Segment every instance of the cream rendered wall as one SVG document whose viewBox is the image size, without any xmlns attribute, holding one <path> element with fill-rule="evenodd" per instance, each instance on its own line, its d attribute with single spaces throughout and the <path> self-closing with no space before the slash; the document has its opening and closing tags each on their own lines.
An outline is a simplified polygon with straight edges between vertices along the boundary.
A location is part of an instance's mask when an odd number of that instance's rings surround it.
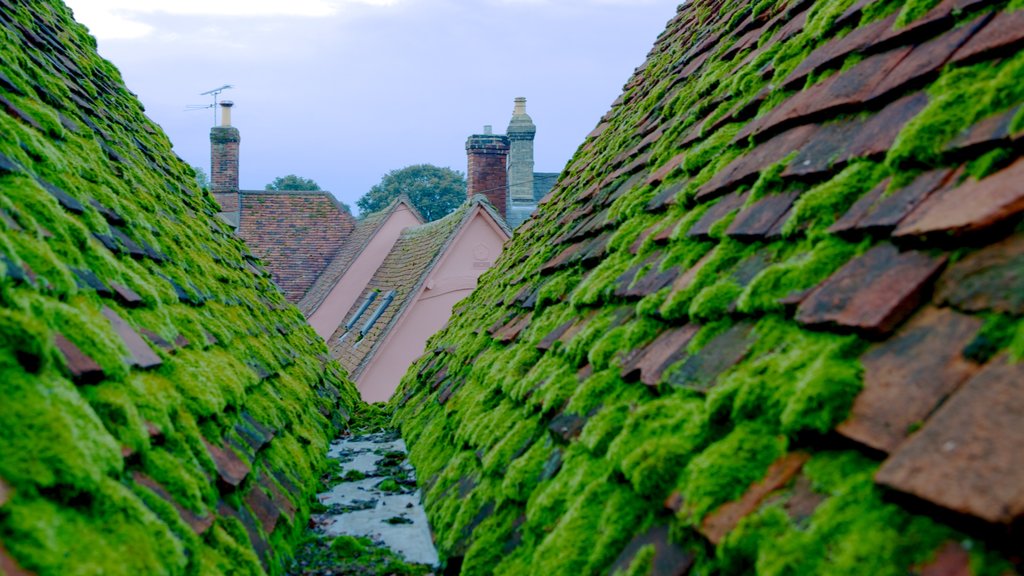
<svg viewBox="0 0 1024 576">
<path fill-rule="evenodd" d="M 481 208 L 476 207 L 471 218 L 461 229 L 427 278 L 415 299 L 398 320 L 367 365 L 357 377 L 356 384 L 366 402 L 386 401 L 393 395 L 402 377 L 414 360 L 423 353 L 427 340 L 446 324 L 456 303 L 470 294 L 476 286 L 478 277 L 493 265 L 508 237 Z"/>
<path fill-rule="evenodd" d="M 333 334 L 386 257 L 405 228 L 419 225 L 420 221 L 405 204 L 399 204 L 373 237 L 325 299 L 308 320 L 310 324 L 319 335 L 326 340 Z"/>
</svg>

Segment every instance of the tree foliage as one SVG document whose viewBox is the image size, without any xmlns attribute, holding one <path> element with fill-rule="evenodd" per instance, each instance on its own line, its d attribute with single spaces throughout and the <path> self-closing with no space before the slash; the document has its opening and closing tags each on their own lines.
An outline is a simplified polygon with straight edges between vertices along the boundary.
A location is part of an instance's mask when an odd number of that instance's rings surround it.
<svg viewBox="0 0 1024 576">
<path fill-rule="evenodd" d="M 319 191 L 320 187 L 316 182 L 311 179 L 301 177 L 293 174 L 286 175 L 288 176 L 274 178 L 274 181 L 265 186 L 265 190 L 284 191 L 288 190 L 307 191 Z"/>
<path fill-rule="evenodd" d="M 193 165 L 192 167 L 195 173 L 195 177 L 196 183 L 200 189 L 205 190 L 210 190 L 211 186 L 210 180 L 207 174 L 203 168 L 197 165 Z"/>
<path fill-rule="evenodd" d="M 466 181 L 462 172 L 427 164 L 421 164 L 390 171 L 356 203 L 363 215 L 382 210 L 391 204 L 400 194 L 405 193 L 426 221 L 433 221 L 443 217 L 457 208 L 466 199 Z"/>
</svg>

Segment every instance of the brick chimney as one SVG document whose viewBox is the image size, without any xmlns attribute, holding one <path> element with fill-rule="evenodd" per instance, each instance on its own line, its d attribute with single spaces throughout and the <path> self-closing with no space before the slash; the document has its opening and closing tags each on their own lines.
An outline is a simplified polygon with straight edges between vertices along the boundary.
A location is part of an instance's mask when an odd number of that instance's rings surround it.
<svg viewBox="0 0 1024 576">
<path fill-rule="evenodd" d="M 238 129 L 231 125 L 231 108 L 234 102 L 228 101 L 220 102 L 221 110 L 221 125 L 212 128 L 210 133 L 211 149 L 211 191 L 224 212 L 237 212 L 239 208 L 239 151 L 240 135 Z"/>
<path fill-rule="evenodd" d="M 501 214 L 505 214 L 507 207 L 507 179 L 506 166 L 509 149 L 509 141 L 507 137 L 493 134 L 491 126 L 484 126 L 484 134 L 476 134 L 469 137 L 466 144 L 468 162 L 467 177 L 467 195 L 470 199 L 476 194 L 484 194 Z"/>
</svg>

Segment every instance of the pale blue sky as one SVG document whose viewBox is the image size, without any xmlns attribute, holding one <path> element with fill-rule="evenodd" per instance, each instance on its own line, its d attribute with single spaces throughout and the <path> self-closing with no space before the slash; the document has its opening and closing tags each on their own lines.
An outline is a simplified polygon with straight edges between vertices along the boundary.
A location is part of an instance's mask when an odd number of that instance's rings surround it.
<svg viewBox="0 0 1024 576">
<path fill-rule="evenodd" d="M 165 128 L 181 158 L 208 170 L 211 111 L 184 112 L 186 105 L 212 102 L 198 93 L 226 84 L 236 86 L 221 96 L 234 101 L 233 123 L 241 132 L 241 187 L 261 188 L 276 176 L 294 173 L 311 178 L 351 205 L 389 170 L 419 163 L 430 163 L 465 171 L 465 139 L 488 123 L 503 133 L 511 115 L 514 96 L 526 96 L 528 112 L 537 124 L 536 171 L 558 172 L 607 109 L 676 10 L 676 1 L 659 0 L 67 0 L 79 19 L 98 37 L 100 52 L 119 67 L 129 88 L 141 98 L 150 117 Z"/>
</svg>

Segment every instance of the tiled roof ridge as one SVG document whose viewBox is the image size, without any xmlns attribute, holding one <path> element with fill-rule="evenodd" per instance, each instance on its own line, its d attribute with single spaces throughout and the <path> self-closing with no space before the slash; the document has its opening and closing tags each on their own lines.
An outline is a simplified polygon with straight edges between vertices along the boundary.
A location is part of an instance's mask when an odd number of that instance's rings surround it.
<svg viewBox="0 0 1024 576">
<path fill-rule="evenodd" d="M 351 213 L 332 192 L 325 190 L 287 190 L 243 189 L 238 191 L 240 194 L 253 196 L 266 195 L 293 196 L 321 196 L 329 198 L 340 214 L 345 214 L 350 217 L 355 218 Z"/>
<path fill-rule="evenodd" d="M 356 220 L 357 231 L 362 226 L 368 226 L 368 233 L 357 235 L 354 231 L 338 248 L 334 256 L 298 304 L 305 316 L 310 317 L 316 312 L 330 294 L 330 288 L 337 284 L 370 243 L 388 219 L 400 205 L 405 205 L 422 225 L 424 219 L 405 193 L 401 193 L 384 209 L 367 215 Z M 358 244 L 352 244 L 355 239 Z"/>
<path fill-rule="evenodd" d="M 469 221 L 474 213 L 473 208 L 478 206 L 483 210 L 487 210 L 493 219 L 495 218 L 493 208 L 484 197 L 477 195 L 446 216 L 437 220 L 403 230 L 400 238 L 391 252 L 401 249 L 400 244 L 404 241 L 424 242 L 424 237 L 440 237 L 445 240 L 438 244 L 428 262 L 421 270 L 416 280 L 383 329 L 384 338 L 376 339 L 367 354 L 363 357 L 358 365 L 351 373 L 351 378 L 357 378 L 370 362 L 395 325 L 419 294 L 427 278 L 458 234 Z M 501 219 L 495 219 L 498 223 Z"/>
<path fill-rule="evenodd" d="M 1024 514 L 1024 434 L 1014 423 L 1024 406 L 1024 161 L 1024 2 L 945 0 L 901 3 L 882 0 L 699 0 L 683 4 L 617 99 L 568 164 L 556 188 L 515 237 L 403 379 L 394 400 L 441 554 L 467 574 L 722 573 L 1006 574 L 1021 571 L 1019 533 Z"/>
</svg>

